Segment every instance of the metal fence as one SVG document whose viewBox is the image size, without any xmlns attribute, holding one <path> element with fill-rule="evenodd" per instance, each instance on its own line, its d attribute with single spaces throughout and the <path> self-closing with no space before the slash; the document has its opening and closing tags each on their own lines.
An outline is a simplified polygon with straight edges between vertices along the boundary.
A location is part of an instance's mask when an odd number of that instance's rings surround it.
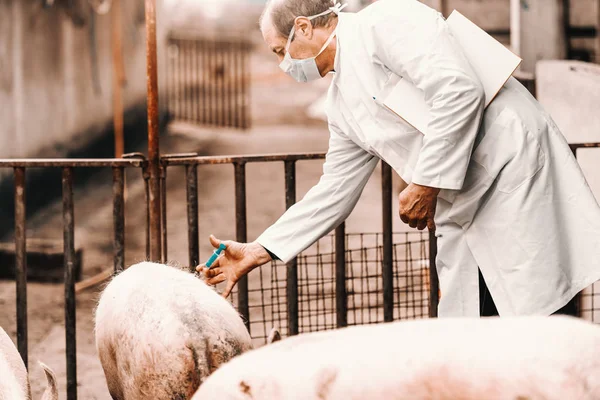
<svg viewBox="0 0 600 400">
<path fill-rule="evenodd" d="M 311 302 L 318 297 L 320 302 L 335 299 L 335 305 L 321 311 L 324 315 L 334 313 L 335 318 L 326 318 L 323 326 L 315 323 L 316 328 L 345 326 L 350 323 L 369 322 L 361 316 L 356 319 L 356 307 L 348 309 L 348 305 L 360 301 L 362 306 L 363 297 L 355 294 L 355 287 L 349 295 L 347 283 L 352 284 L 361 279 L 369 281 L 368 287 L 379 285 L 374 289 L 369 289 L 364 298 L 379 296 L 381 317 L 373 322 L 393 321 L 394 317 L 394 262 L 403 262 L 395 254 L 392 226 L 392 169 L 382 162 L 382 233 L 368 246 L 364 235 L 356 248 L 347 248 L 351 236 L 346 236 L 344 223 L 336 229 L 327 252 L 318 251 L 313 255 L 293 260 L 284 267 L 274 264 L 266 279 L 261 276 L 259 288 L 249 288 L 248 276 L 238 282 L 235 297 L 238 309 L 252 334 L 252 317 L 249 309 L 267 307 L 261 303 L 264 293 L 285 289 L 285 314 L 279 312 L 277 317 L 263 314 L 259 319 L 264 323 L 277 322 L 280 326 L 284 325 L 288 335 L 295 335 L 312 320 L 300 315 L 302 301 Z M 199 219 L 197 192 L 198 188 L 197 167 L 203 165 L 226 164 L 233 165 L 235 192 L 236 241 L 247 242 L 246 169 L 248 163 L 278 162 L 283 164 L 285 171 L 285 188 L 286 208 L 291 207 L 296 201 L 296 163 L 300 161 L 324 159 L 325 153 L 308 154 L 296 154 L 226 157 L 197 157 L 169 155 L 162 158 L 163 177 L 167 176 L 167 169 L 178 166 L 184 166 L 186 171 L 189 253 L 189 266 L 196 266 L 199 261 L 198 223 Z M 421 302 L 413 315 L 436 315 L 438 294 L 437 275 L 428 273 L 430 283 L 430 292 L 425 313 Z M 163 261 L 168 259 L 167 250 L 168 245 L 165 213 L 163 213 L 161 229 Z M 419 253 L 427 256 L 418 258 L 422 262 L 428 262 L 430 254 L 435 254 L 435 237 L 431 247 L 421 248 Z M 301 272 L 308 265 L 316 266 L 316 272 L 321 268 L 322 275 L 306 275 L 303 283 Z M 161 180 L 161 208 L 166 210 L 166 178 Z M 353 267 L 356 259 L 360 259 L 367 276 L 363 276 Z M 303 284 L 305 289 L 321 287 L 321 291 L 304 290 L 303 295 L 308 296 L 305 301 L 300 292 Z M 259 297 L 250 298 L 250 293 L 259 293 Z M 281 324 L 281 315 L 285 315 L 285 324 Z M 283 282 L 281 276 L 285 277 L 285 286 L 281 286 Z M 268 275 L 261 269 L 258 273 Z M 331 270 L 325 272 L 327 264 Z M 414 251 L 411 244 L 410 255 Z M 412 264 L 413 258 L 407 261 Z"/>
<path fill-rule="evenodd" d="M 257 344 L 263 343 L 270 326 L 277 325 L 288 335 L 360 324 L 380 323 L 394 320 L 436 316 L 439 292 L 434 263 L 436 251 L 435 237 L 424 233 L 392 233 L 392 170 L 382 162 L 382 231 L 376 233 L 346 234 L 344 223 L 313 247 L 286 265 L 277 262 L 253 272 L 239 282 L 233 296 L 237 307 Z M 126 168 L 139 168 L 146 183 L 147 219 L 146 223 L 147 255 L 149 259 L 167 259 L 166 172 L 169 168 L 184 167 L 186 171 L 189 266 L 194 268 L 199 262 L 198 166 L 220 164 L 233 166 L 235 193 L 236 241 L 247 242 L 246 185 L 246 164 L 256 162 L 281 162 L 285 170 L 285 196 L 288 209 L 296 202 L 296 162 L 304 160 L 323 160 L 323 153 L 231 157 L 198 157 L 194 155 L 163 156 L 159 159 L 158 202 L 158 218 L 152 216 L 152 164 L 140 154 L 127 155 L 122 159 L 0 160 L 0 168 L 13 168 L 15 181 L 15 230 L 17 305 L 17 345 L 23 360 L 27 363 L 28 348 L 27 301 L 26 172 L 32 168 L 60 168 L 62 172 L 66 352 L 67 374 L 67 399 L 77 399 L 75 300 L 75 282 L 74 271 L 75 249 L 73 183 L 73 170 L 77 168 L 111 168 L 113 172 L 113 240 L 114 268 L 116 272 L 123 270 L 125 242 L 124 229 L 124 174 Z M 580 314 L 593 322 L 600 322 L 600 310 L 596 296 L 600 296 L 600 288 L 593 286 L 582 293 L 578 299 Z M 600 143 L 570 145 L 575 155 L 578 149 L 600 147 Z"/>
<path fill-rule="evenodd" d="M 75 280 L 74 268 L 75 262 L 75 232 L 74 227 L 73 168 L 113 168 L 113 179 L 114 267 L 116 272 L 124 269 L 124 168 L 145 168 L 145 160 L 136 159 L 56 160 L 52 159 L 38 160 L 0 160 L 0 168 L 14 168 L 15 196 L 15 277 L 17 289 L 17 347 L 27 367 L 28 360 L 28 326 L 27 303 L 27 248 L 26 225 L 26 170 L 33 168 L 62 168 L 63 239 L 64 247 L 65 326 L 66 340 L 67 383 L 67 399 L 77 399 L 76 340 L 76 317 Z"/>
<path fill-rule="evenodd" d="M 168 39 L 167 102 L 168 112 L 173 119 L 202 125 L 248 129 L 250 125 L 249 98 L 249 60 L 251 45 L 249 41 L 242 39 L 209 39 L 173 32 Z"/>
</svg>

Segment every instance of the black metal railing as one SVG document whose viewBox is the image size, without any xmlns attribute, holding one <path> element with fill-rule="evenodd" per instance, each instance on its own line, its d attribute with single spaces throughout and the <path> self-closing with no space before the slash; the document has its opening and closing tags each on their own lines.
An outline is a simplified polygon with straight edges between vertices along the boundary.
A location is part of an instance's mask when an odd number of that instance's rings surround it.
<svg viewBox="0 0 600 400">
<path fill-rule="evenodd" d="M 392 232 L 392 176 L 390 167 L 382 162 L 382 231 L 374 234 L 346 232 L 344 222 L 315 246 L 286 265 L 276 262 L 251 274 L 260 276 L 249 285 L 248 277 L 242 279 L 233 295 L 238 309 L 257 343 L 264 342 L 269 325 L 278 324 L 289 335 L 356 324 L 377 323 L 398 319 L 436 317 L 439 291 L 435 267 L 436 241 L 429 234 L 415 232 L 400 234 Z M 167 169 L 185 167 L 188 238 L 188 261 L 191 270 L 200 262 L 199 245 L 198 166 L 219 164 L 234 166 L 236 240 L 245 242 L 247 238 L 246 164 L 262 162 L 282 163 L 285 170 L 285 201 L 288 208 L 296 202 L 296 164 L 300 161 L 323 160 L 324 153 L 243 156 L 200 157 L 193 155 L 165 155 L 159 159 L 160 183 L 160 217 L 157 225 L 150 225 L 150 162 L 140 154 L 131 154 L 122 159 L 66 159 L 0 160 L 0 169 L 13 168 L 15 183 L 15 218 L 17 346 L 25 364 L 28 358 L 26 188 L 27 170 L 34 168 L 60 168 L 62 172 L 66 354 L 67 370 L 67 399 L 77 399 L 75 279 L 74 270 L 75 250 L 73 170 L 81 168 L 112 168 L 113 194 L 113 260 L 115 273 L 125 268 L 125 168 L 139 168 L 145 181 L 147 211 L 146 232 L 146 254 L 150 258 L 150 236 L 159 234 L 160 258 L 167 260 Z M 600 310 L 595 308 L 594 300 L 600 293 L 593 285 L 578 298 L 580 314 L 595 322 Z M 575 156 L 580 148 L 600 148 L 600 143 L 570 144 Z"/>
<path fill-rule="evenodd" d="M 64 258 L 64 280 L 67 386 L 67 399 L 72 400 L 77 398 L 76 339 L 76 312 L 75 289 L 75 245 L 73 185 L 73 168 L 113 168 L 113 173 L 114 259 L 114 268 L 116 272 L 124 269 L 124 168 L 144 168 L 145 161 L 140 159 L 32 159 L 30 160 L 0 160 L 0 168 L 13 168 L 15 187 L 14 193 L 15 203 L 15 257 L 17 333 L 17 347 L 26 367 L 28 363 L 28 325 L 27 302 L 27 248 L 26 225 L 26 171 L 35 168 L 60 168 L 62 172 L 62 187 Z"/>
</svg>

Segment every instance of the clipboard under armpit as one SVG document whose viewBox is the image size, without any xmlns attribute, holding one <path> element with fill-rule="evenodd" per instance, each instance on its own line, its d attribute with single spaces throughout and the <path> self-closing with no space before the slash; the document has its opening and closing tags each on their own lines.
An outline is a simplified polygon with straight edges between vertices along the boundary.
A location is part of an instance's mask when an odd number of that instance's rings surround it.
<svg viewBox="0 0 600 400">
<path fill-rule="evenodd" d="M 486 101 L 484 106 L 488 106 L 521 63 L 522 59 L 513 53 L 491 36 L 457 11 L 455 9 L 446 21 L 454 37 L 463 50 L 464 54 L 483 85 Z M 426 131 L 430 118 L 429 114 L 430 108 L 425 102 L 423 92 L 409 81 L 399 76 L 395 76 L 381 95 L 381 102 L 384 106 L 407 122 L 422 133 Z"/>
</svg>

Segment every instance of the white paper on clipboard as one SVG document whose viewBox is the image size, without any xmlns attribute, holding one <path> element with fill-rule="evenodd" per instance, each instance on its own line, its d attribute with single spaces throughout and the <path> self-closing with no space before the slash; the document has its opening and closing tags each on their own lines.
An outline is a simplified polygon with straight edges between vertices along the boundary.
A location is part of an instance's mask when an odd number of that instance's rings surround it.
<svg viewBox="0 0 600 400">
<path fill-rule="evenodd" d="M 522 61 L 520 58 L 491 36 L 457 11 L 455 9 L 446 21 L 453 35 L 461 47 L 467 59 L 483 85 L 486 99 L 485 106 L 489 105 Z M 382 94 L 382 104 L 422 133 L 426 131 L 430 118 L 429 112 L 430 108 L 425 102 L 423 92 L 409 81 L 398 76 L 391 80 L 388 87 Z"/>
</svg>

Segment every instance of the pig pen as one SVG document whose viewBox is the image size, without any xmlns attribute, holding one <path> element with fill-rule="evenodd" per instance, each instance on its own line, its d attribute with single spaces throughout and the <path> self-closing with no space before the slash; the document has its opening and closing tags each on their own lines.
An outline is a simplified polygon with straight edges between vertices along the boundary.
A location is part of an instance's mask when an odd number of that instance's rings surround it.
<svg viewBox="0 0 600 400">
<path fill-rule="evenodd" d="M 209 233 L 225 239 L 245 238 L 252 240 L 277 219 L 293 199 L 291 187 L 295 187 L 295 198 L 299 199 L 317 182 L 322 171 L 322 152 L 327 149 L 328 134 L 325 122 L 310 119 L 305 111 L 327 91 L 328 79 L 299 86 L 281 72 L 268 54 L 256 52 L 251 55 L 252 71 L 252 128 L 247 131 L 207 128 L 175 123 L 161 142 L 162 154 L 195 153 L 223 161 L 222 154 L 248 155 L 270 153 L 297 154 L 295 179 L 289 179 L 292 174 L 291 159 L 283 157 L 280 161 L 243 162 L 243 158 L 236 158 L 239 184 L 244 172 L 247 192 L 244 203 L 236 204 L 235 166 L 230 165 L 201 165 L 197 167 L 198 230 L 198 245 L 187 245 L 190 233 L 187 184 L 194 186 L 193 173 L 186 175 L 186 165 L 200 164 L 198 157 L 163 157 L 163 165 L 169 164 L 164 188 L 167 198 L 163 220 L 166 224 L 166 261 L 189 265 L 190 259 L 204 261 L 212 251 L 207 240 Z M 233 304 L 247 310 L 250 331 L 255 345 L 263 344 L 271 327 L 277 325 L 284 335 L 330 329 L 339 326 L 376 323 L 388 320 L 429 317 L 437 292 L 429 279 L 430 248 L 428 235 L 411 231 L 399 221 L 396 197 L 403 184 L 391 171 L 378 168 L 364 190 L 361 200 L 345 225 L 302 254 L 295 269 L 277 262 L 249 274 L 247 295 L 241 302 L 239 289 L 232 294 Z M 114 264 L 128 266 L 146 259 L 146 192 L 140 161 L 130 160 L 118 165 L 128 165 L 114 188 L 112 166 L 106 165 L 92 177 L 72 181 L 73 195 L 66 205 L 73 222 L 69 219 L 68 249 L 83 248 L 83 278 L 89 278 Z M 31 282 L 27 284 L 28 360 L 31 366 L 39 359 L 56 371 L 61 398 L 73 398 L 73 387 L 80 399 L 110 399 L 94 344 L 93 313 L 102 285 L 71 297 L 65 302 L 65 285 Z M 20 238 L 63 238 L 63 202 L 59 199 L 27 220 Z M 0 281 L 0 325 L 17 342 L 17 301 L 15 281 Z M 39 399 L 45 383 L 42 371 L 33 367 L 31 375 L 33 397 Z M 118 246 L 115 258 L 114 236 L 115 203 L 117 218 L 122 221 L 123 247 Z M 246 208 L 245 229 L 236 222 L 236 211 Z M 288 284 L 288 270 L 297 270 L 296 290 Z M 70 382 L 71 392 L 67 397 L 67 376 L 76 371 L 76 380 Z M 67 364 L 65 357 L 67 350 L 76 357 L 77 364 Z M 65 322 L 65 305 L 74 312 Z M 41 187 L 40 193 L 29 191 L 26 196 L 43 195 Z M 67 337 L 65 330 L 66 322 L 72 327 Z M 12 234 L 5 241 L 15 240 Z"/>
</svg>

